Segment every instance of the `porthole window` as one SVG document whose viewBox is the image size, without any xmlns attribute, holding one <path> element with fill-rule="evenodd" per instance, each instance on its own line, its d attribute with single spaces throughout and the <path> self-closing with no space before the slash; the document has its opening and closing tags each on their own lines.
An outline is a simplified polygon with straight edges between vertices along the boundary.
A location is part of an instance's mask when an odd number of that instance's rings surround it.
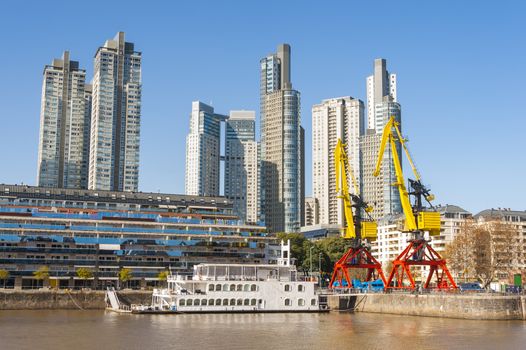
<svg viewBox="0 0 526 350">
<path fill-rule="evenodd" d="M 284 301 L 284 305 L 287 306 L 291 306 L 291 300 L 288 298 L 287 297 Z"/>
<path fill-rule="evenodd" d="M 305 306 L 305 300 L 303 299 L 298 299 L 298 306 Z"/>
</svg>

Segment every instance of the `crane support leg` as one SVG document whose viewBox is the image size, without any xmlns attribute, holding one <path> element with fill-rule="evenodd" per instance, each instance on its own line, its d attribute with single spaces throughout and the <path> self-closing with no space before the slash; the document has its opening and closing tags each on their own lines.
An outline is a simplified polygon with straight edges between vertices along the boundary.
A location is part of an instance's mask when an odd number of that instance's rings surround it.
<svg viewBox="0 0 526 350">
<path fill-rule="evenodd" d="M 367 269 L 367 273 L 366 282 L 374 280 L 372 279 L 380 278 L 384 284 L 385 287 L 386 283 L 386 280 L 382 270 L 381 265 L 372 255 L 366 247 L 361 246 L 356 248 L 354 247 L 349 249 L 335 264 L 333 274 L 328 288 L 352 288 L 352 281 L 348 273 L 349 269 Z M 334 282 L 338 282 L 336 286 Z"/>
<path fill-rule="evenodd" d="M 405 289 L 414 290 L 416 286 L 411 270 L 411 266 L 429 266 L 429 273 L 423 287 L 425 289 L 429 289 L 434 276 L 435 278 L 435 285 L 430 288 L 443 289 L 454 289 L 458 288 L 451 275 L 447 267 L 446 262 L 424 239 L 411 240 L 407 248 L 393 261 L 393 266 L 386 284 L 386 290 L 395 289 Z"/>
</svg>

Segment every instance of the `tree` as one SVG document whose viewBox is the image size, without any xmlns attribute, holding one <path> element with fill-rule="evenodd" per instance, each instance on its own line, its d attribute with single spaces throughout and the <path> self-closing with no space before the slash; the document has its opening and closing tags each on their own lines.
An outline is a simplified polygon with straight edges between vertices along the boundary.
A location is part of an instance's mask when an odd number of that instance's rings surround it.
<svg viewBox="0 0 526 350">
<path fill-rule="evenodd" d="M 122 268 L 119 272 L 119 274 L 118 276 L 120 281 L 126 284 L 132 279 L 133 275 L 131 269 L 126 268 Z"/>
<path fill-rule="evenodd" d="M 93 278 L 93 273 L 91 269 L 82 267 L 76 270 L 76 273 L 79 278 L 84 281 L 84 288 L 86 284 L 86 280 Z"/>
<path fill-rule="evenodd" d="M 157 278 L 158 276 L 158 278 L 162 283 L 163 285 L 164 283 L 167 279 L 168 275 L 170 274 L 169 271 L 165 270 L 160 272 L 159 271 Z"/>
<path fill-rule="evenodd" d="M 49 267 L 47 266 L 41 266 L 39 269 L 33 272 L 35 279 L 40 280 L 44 282 L 49 280 Z"/>
<path fill-rule="evenodd" d="M 499 221 L 493 221 L 480 224 L 473 221 L 467 221 L 462 226 L 460 232 L 450 244 L 446 248 L 445 256 L 448 262 L 448 266 L 459 275 L 464 276 L 464 279 L 475 278 L 481 282 L 484 288 L 488 288 L 491 282 L 497 278 L 507 277 L 517 264 L 519 243 L 516 231 L 512 225 Z"/>
<path fill-rule="evenodd" d="M 10 275 L 9 271 L 2 269 L 0 269 L 0 280 L 4 281 L 2 287 L 5 288 L 6 282 Z"/>
</svg>

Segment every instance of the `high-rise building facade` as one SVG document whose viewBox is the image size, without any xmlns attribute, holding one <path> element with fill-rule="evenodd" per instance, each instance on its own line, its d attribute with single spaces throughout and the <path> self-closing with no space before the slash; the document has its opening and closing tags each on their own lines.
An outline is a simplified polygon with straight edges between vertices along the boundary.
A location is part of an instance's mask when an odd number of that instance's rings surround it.
<svg viewBox="0 0 526 350">
<path fill-rule="evenodd" d="M 258 144 L 255 140 L 255 111 L 231 111 L 229 117 L 225 123 L 225 163 L 224 194 L 226 198 L 232 200 L 234 212 L 242 220 L 249 223 L 256 223 L 258 220 L 258 207 L 259 203 L 258 192 L 258 179 L 259 175 L 258 158 Z"/>
<path fill-rule="evenodd" d="M 218 196 L 220 191 L 220 154 L 221 124 L 227 117 L 214 113 L 214 108 L 199 101 L 194 101 L 192 104 L 192 111 L 190 117 L 190 129 L 186 141 L 185 193 L 188 195 L 211 196 Z"/>
<path fill-rule="evenodd" d="M 367 77 L 366 81 L 367 95 L 368 129 L 377 129 L 377 126 L 375 118 L 376 114 L 375 110 L 376 108 L 376 104 L 382 102 L 385 96 L 390 96 L 393 102 L 397 102 L 397 79 L 396 74 L 390 74 L 387 70 L 386 59 L 375 59 L 374 64 L 374 74 Z"/>
<path fill-rule="evenodd" d="M 327 99 L 312 107 L 312 166 L 313 196 L 317 199 L 319 207 L 319 224 L 338 224 L 343 226 L 345 224 L 342 204 L 336 192 L 334 153 L 338 139 L 344 142 L 350 169 L 347 169 L 348 175 L 352 171 L 356 178 L 359 187 L 361 180 L 360 138 L 366 130 L 364 111 L 364 103 L 360 100 L 348 96 L 336 98 Z M 349 175 L 348 181 L 351 193 L 355 192 Z"/>
<path fill-rule="evenodd" d="M 304 225 L 301 227 L 305 226 L 309 226 L 318 225 L 319 223 L 319 208 L 318 201 L 316 198 L 312 197 L 306 197 L 304 207 L 305 205 L 304 216 Z"/>
<path fill-rule="evenodd" d="M 126 42 L 124 32 L 118 32 L 114 39 L 106 41 L 104 45 L 97 50 L 94 63 L 93 92 L 90 150 L 89 179 L 89 189 L 124 191 L 138 191 L 139 171 L 139 154 L 141 103 L 141 53 L 136 51 L 133 43 Z"/>
<path fill-rule="evenodd" d="M 270 232 L 299 232 L 301 221 L 301 200 L 302 196 L 301 171 L 301 152 L 300 93 L 292 88 L 290 77 L 290 45 L 283 44 L 278 47 L 277 52 L 269 55 L 260 61 L 261 155 L 261 165 L 262 169 L 261 184 L 262 217 Z"/>
<path fill-rule="evenodd" d="M 365 134 L 360 138 L 360 148 L 362 165 L 361 176 L 362 193 L 364 200 L 373 206 L 372 217 L 377 220 L 387 215 L 394 215 L 402 212 L 399 192 L 396 186 L 396 174 L 391 151 L 389 143 L 386 147 L 379 177 L 373 177 L 381 141 L 383 129 L 391 116 L 401 125 L 401 106 L 396 100 L 396 75 L 387 72 L 385 59 L 376 59 L 374 63 L 374 75 L 367 77 L 367 94 L 368 128 Z M 397 149 L 399 157 L 402 157 L 400 144 Z"/>
<path fill-rule="evenodd" d="M 42 90 L 40 120 L 40 136 L 38 154 L 38 169 L 37 182 L 39 186 L 48 187 L 73 188 L 87 188 L 89 153 L 90 127 L 91 93 L 91 87 L 85 83 L 86 74 L 84 69 L 80 69 L 78 61 L 71 61 L 67 50 L 61 59 L 54 59 L 51 65 L 45 66 Z"/>
</svg>

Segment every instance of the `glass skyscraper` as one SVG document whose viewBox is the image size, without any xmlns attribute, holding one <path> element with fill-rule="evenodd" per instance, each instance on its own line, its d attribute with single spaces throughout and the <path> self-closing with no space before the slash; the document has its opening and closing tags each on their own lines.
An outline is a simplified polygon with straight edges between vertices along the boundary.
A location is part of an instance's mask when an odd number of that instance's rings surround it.
<svg viewBox="0 0 526 350">
<path fill-rule="evenodd" d="M 302 193 L 302 150 L 300 116 L 300 93 L 292 88 L 290 77 L 290 45 L 284 43 L 278 47 L 277 53 L 268 55 L 260 61 L 261 152 L 261 206 L 262 218 L 270 232 L 298 232 L 302 221 L 301 205 Z"/>
</svg>

